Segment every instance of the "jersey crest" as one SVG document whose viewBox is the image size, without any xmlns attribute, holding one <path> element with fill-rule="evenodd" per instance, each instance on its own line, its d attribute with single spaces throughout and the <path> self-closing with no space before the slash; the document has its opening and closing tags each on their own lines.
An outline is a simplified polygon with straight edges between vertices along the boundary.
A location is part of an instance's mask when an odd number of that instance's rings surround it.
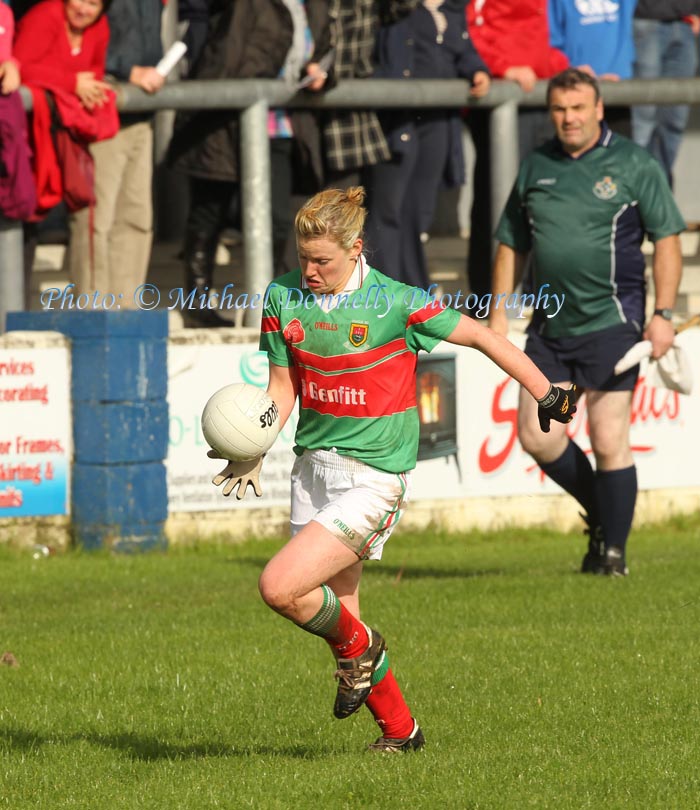
<svg viewBox="0 0 700 810">
<path fill-rule="evenodd" d="M 301 322 L 299 319 L 295 318 L 288 323 L 283 332 L 284 339 L 289 345 L 303 342 L 305 338 L 305 331 Z"/>
<path fill-rule="evenodd" d="M 350 327 L 349 338 L 350 344 L 356 348 L 362 346 L 367 341 L 369 329 L 369 325 L 365 323 L 352 322 Z"/>
<path fill-rule="evenodd" d="M 595 196 L 602 200 L 609 200 L 614 198 L 618 192 L 618 188 L 616 184 L 609 175 L 604 177 L 604 178 L 596 183 L 593 188 L 593 192 Z"/>
</svg>

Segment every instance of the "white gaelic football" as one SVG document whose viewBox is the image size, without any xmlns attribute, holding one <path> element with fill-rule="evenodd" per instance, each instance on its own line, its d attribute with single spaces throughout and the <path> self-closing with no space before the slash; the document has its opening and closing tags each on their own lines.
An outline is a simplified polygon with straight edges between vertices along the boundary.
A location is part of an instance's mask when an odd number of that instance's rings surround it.
<svg viewBox="0 0 700 810">
<path fill-rule="evenodd" d="M 253 459 L 266 452 L 272 445 L 277 437 L 280 427 L 279 411 L 275 403 L 264 390 L 246 383 L 228 385 L 214 393 L 206 404 L 201 417 L 202 431 L 207 444 L 224 458 L 235 461 L 243 461 Z"/>
</svg>

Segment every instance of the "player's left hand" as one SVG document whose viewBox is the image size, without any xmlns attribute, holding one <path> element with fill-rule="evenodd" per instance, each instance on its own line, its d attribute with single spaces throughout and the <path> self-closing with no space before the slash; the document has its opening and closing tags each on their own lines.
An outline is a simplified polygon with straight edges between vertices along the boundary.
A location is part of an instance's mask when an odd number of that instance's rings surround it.
<svg viewBox="0 0 700 810">
<path fill-rule="evenodd" d="M 553 419 L 559 423 L 566 424 L 570 422 L 576 412 L 577 386 L 573 384 L 568 390 L 552 385 L 546 395 L 538 401 L 538 417 L 541 430 L 547 434 L 550 430 L 550 421 Z"/>
<path fill-rule="evenodd" d="M 222 492 L 227 498 L 237 486 L 236 500 L 241 500 L 245 497 L 249 483 L 253 488 L 256 496 L 261 497 L 262 493 L 259 478 L 264 455 L 247 461 L 233 461 L 229 460 L 226 467 L 211 480 L 216 487 L 224 484 Z M 216 459 L 224 459 L 215 449 L 207 452 L 208 457 Z"/>
</svg>

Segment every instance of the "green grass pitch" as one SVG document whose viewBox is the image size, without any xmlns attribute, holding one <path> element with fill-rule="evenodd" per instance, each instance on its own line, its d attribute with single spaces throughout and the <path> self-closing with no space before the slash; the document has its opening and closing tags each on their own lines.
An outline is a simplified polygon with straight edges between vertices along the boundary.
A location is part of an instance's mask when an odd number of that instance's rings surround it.
<svg viewBox="0 0 700 810">
<path fill-rule="evenodd" d="M 323 642 L 300 631 L 265 607 L 257 594 L 257 574 L 279 544 L 269 541 L 170 550 L 167 554 L 124 556 L 71 553 L 34 560 L 29 552 L 0 548 L 0 653 L 12 652 L 20 666 L 0 665 L 0 809 L 152 810 L 373 808 L 557 808 L 698 808 L 700 792 L 700 705 L 698 629 L 700 625 L 700 515 L 635 531 L 630 542 L 630 576 L 624 580 L 577 575 L 585 538 L 538 529 L 457 535 L 397 533 L 387 544 L 383 562 L 367 564 L 362 586 L 363 618 L 386 635 L 394 671 L 428 739 L 424 752 L 401 756 L 376 755 L 363 750 L 379 734 L 367 709 L 343 721 L 333 719 L 333 661 Z"/>
</svg>

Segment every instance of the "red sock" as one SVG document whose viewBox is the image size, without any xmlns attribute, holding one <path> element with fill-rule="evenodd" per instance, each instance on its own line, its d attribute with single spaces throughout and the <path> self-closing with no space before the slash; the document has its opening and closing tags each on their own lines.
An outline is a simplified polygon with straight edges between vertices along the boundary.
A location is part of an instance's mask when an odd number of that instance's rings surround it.
<svg viewBox="0 0 700 810">
<path fill-rule="evenodd" d="M 336 626 L 330 635 L 326 637 L 329 644 L 337 653 L 340 658 L 355 658 L 366 650 L 369 645 L 369 637 L 365 625 L 340 603 L 340 616 Z"/>
<path fill-rule="evenodd" d="M 372 689 L 366 703 L 381 730 L 383 736 L 389 738 L 403 738 L 409 736 L 413 730 L 414 722 L 410 710 L 405 701 L 391 669 L 388 669 L 385 675 Z"/>
</svg>

